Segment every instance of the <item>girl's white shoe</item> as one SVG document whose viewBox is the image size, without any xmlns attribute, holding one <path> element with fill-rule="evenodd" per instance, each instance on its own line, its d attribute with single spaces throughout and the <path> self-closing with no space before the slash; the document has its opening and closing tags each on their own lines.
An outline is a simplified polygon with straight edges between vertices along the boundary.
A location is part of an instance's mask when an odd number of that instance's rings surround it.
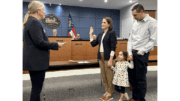
<svg viewBox="0 0 180 101">
<path fill-rule="evenodd" d="M 125 96 L 128 101 L 129 99 L 129 97 L 127 93 L 125 93 L 124 96 Z"/>
</svg>

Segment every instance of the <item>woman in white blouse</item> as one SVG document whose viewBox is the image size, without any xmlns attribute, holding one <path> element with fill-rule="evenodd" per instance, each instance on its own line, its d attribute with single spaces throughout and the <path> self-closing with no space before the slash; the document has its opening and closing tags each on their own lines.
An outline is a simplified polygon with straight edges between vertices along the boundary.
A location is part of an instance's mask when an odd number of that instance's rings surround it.
<svg viewBox="0 0 180 101">
<path fill-rule="evenodd" d="M 115 64 L 115 61 L 116 57 L 114 53 L 115 53 L 116 45 L 117 43 L 116 32 L 112 30 L 113 28 L 112 19 L 109 17 L 104 17 L 102 21 L 102 28 L 104 31 L 100 33 L 99 34 L 95 40 L 93 40 L 93 34 L 92 36 L 93 31 L 94 31 L 92 27 L 90 29 L 90 33 L 89 31 L 90 37 L 90 42 L 93 48 L 94 47 L 97 45 L 99 45 L 98 56 L 99 63 L 101 70 L 101 74 L 103 81 L 104 86 L 106 91 L 104 95 L 101 97 L 99 98 L 105 101 L 112 100 L 112 93 L 114 93 L 114 85 L 112 84 L 113 76 L 114 76 L 113 71 L 110 67 L 110 66 Z"/>
</svg>

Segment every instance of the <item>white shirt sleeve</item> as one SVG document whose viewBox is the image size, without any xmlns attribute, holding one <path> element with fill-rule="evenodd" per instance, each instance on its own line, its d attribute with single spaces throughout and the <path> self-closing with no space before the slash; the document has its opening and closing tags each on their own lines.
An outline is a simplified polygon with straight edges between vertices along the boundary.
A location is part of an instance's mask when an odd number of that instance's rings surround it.
<svg viewBox="0 0 180 101">
<path fill-rule="evenodd" d="M 114 56 L 115 52 L 113 51 L 111 51 L 110 56 Z"/>
<path fill-rule="evenodd" d="M 157 35 L 157 22 L 156 21 L 151 23 L 150 24 L 149 29 L 150 35 L 149 42 L 143 47 L 139 50 L 139 54 L 143 55 L 143 54 L 148 52 L 150 50 L 156 45 Z"/>
<path fill-rule="evenodd" d="M 132 55 L 132 34 L 131 36 L 132 32 L 132 30 L 128 39 L 127 48 L 127 52 L 128 50 L 129 55 Z"/>
<path fill-rule="evenodd" d="M 91 38 L 90 41 L 91 43 L 93 40 L 93 38 Z"/>
</svg>

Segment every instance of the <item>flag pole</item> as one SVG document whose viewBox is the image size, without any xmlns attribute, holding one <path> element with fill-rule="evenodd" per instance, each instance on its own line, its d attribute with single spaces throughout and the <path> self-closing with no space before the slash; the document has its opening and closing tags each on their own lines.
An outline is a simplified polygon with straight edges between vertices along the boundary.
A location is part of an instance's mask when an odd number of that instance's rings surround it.
<svg viewBox="0 0 180 101">
<path fill-rule="evenodd" d="M 70 16 L 71 14 L 71 10 L 69 10 Z"/>
</svg>

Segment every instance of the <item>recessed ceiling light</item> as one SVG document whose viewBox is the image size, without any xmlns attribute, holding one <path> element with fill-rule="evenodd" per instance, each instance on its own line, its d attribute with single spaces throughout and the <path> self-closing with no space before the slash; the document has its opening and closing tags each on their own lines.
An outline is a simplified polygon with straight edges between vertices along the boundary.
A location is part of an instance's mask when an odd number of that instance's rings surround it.
<svg viewBox="0 0 180 101">
<path fill-rule="evenodd" d="M 128 1 L 131 3 L 132 1 L 133 0 Z"/>
<path fill-rule="evenodd" d="M 82 1 L 84 0 L 80 0 L 78 1 Z"/>
<path fill-rule="evenodd" d="M 104 0 L 104 2 L 108 2 L 108 0 Z"/>
</svg>

